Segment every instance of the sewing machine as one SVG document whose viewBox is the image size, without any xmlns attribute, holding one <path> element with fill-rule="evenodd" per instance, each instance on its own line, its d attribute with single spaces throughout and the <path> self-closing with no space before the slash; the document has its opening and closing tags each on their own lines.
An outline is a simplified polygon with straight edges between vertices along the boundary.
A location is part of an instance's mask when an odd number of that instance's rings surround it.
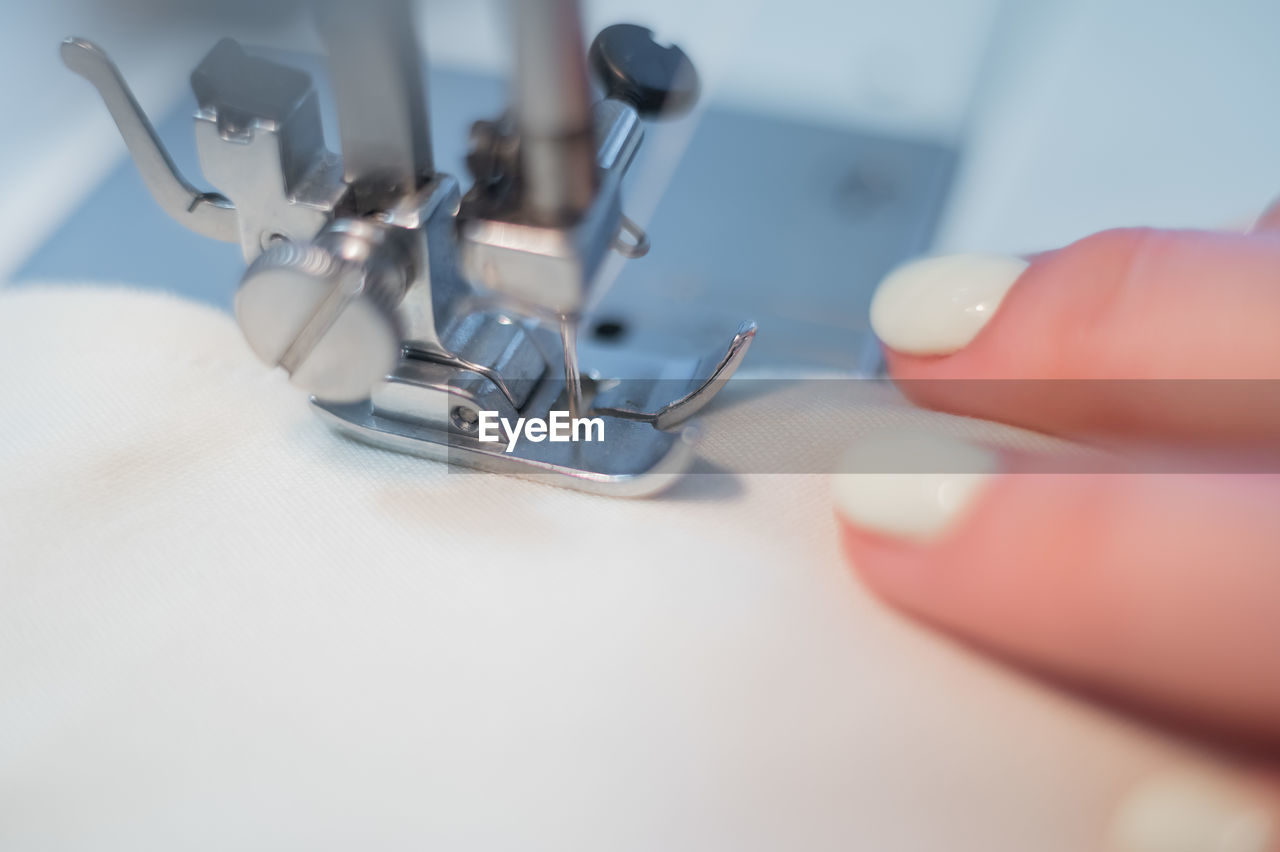
<svg viewBox="0 0 1280 852">
<path fill-rule="evenodd" d="M 117 141 L 92 88 L 60 66 L 56 45 L 71 31 L 98 38 L 124 70 L 178 169 L 204 189 L 224 189 L 200 174 L 192 118 L 200 107 L 185 78 L 223 33 L 234 32 L 250 53 L 310 74 L 331 148 L 339 138 L 335 91 L 320 50 L 207 22 L 144 24 L 161 2 L 77 0 L 75 14 L 41 29 L 19 25 L 53 4 L 11 4 L 6 21 L 10 113 L 21 132 L 7 133 L 5 238 L 15 259 L 9 303 L 39 322 L 10 346 L 8 411 L 6 549 L 1 743 L 5 849 L 184 849 L 400 847 L 458 849 L 921 849 L 1065 851 L 1096 847 L 1131 785 L 1164 770 L 1221 771 L 1221 760 L 1076 702 L 904 625 L 852 580 L 836 546 L 821 476 L 694 476 L 661 502 L 619 505 L 482 474 L 445 476 L 441 466 L 331 439 L 281 380 L 240 346 L 230 313 L 244 261 L 240 244 L 202 238 L 161 212 Z M 731 443 L 760 452 L 727 427 L 769 410 L 757 394 L 807 375 L 862 375 L 877 369 L 864 327 L 866 298 L 885 268 L 928 246 L 956 150 L 939 137 L 842 109 L 785 109 L 805 84 L 874 88 L 801 52 L 822 32 L 848 42 L 854 23 L 886 43 L 880 79 L 965 77 L 945 46 L 961 40 L 974 3 L 772 4 L 755 34 L 794 24 L 786 48 L 765 56 L 758 36 L 740 47 L 768 75 L 798 69 L 769 99 L 715 80 L 716 53 L 671 3 L 645 6 L 659 39 L 673 33 L 699 67 L 703 91 L 692 115 L 651 124 L 628 172 L 622 211 L 642 225 L 653 246 L 642 259 L 606 254 L 621 274 L 598 279 L 576 330 L 584 368 L 650 351 L 691 358 L 724 344 L 743 316 L 762 328 L 736 377 L 698 417 L 708 428 L 700 459 Z M 948 220 L 945 249 L 1044 249 L 1114 223 L 1217 227 L 1256 210 L 1278 186 L 1269 97 L 1280 5 L 1071 2 L 1009 5 L 965 141 L 966 176 Z M 507 104 L 499 62 L 461 64 L 436 47 L 443 33 L 469 50 L 482 39 L 473 18 L 453 19 L 422 9 L 433 36 L 429 102 L 435 169 L 465 176 L 467 126 Z M 662 145 L 697 123 L 668 184 L 650 170 Z M 558 376 L 558 326 L 549 323 L 548 376 Z M 97 308 L 113 333 L 83 334 Z M 652 216 L 641 201 L 656 183 L 664 189 Z M 77 307 L 64 322 L 32 305 Z M 276 391 L 286 397 L 266 411 L 245 410 Z M 17 376 L 56 352 L 59 367 Z M 825 406 L 794 417 L 835 420 Z M 120 285 L 176 295 L 123 293 Z"/>
<path fill-rule="evenodd" d="M 711 353 L 686 345 L 678 316 L 657 333 L 621 335 L 629 327 L 612 317 L 643 315 L 643 299 L 663 305 L 652 284 L 610 287 L 609 253 L 635 259 L 649 253 L 650 235 L 622 212 L 623 182 L 641 147 L 644 120 L 679 117 L 693 108 L 701 88 L 693 62 L 677 47 L 660 45 L 642 26 L 618 25 L 604 28 L 587 51 L 577 2 L 512 3 L 515 66 L 506 111 L 472 124 L 465 159 L 469 189 L 435 165 L 421 55 L 407 2 L 321 3 L 313 11 L 326 48 L 326 68 L 308 71 L 221 40 L 197 66 L 190 79 L 196 104 L 194 140 L 201 172 L 217 192 L 203 191 L 182 175 L 110 59 L 92 41 L 67 39 L 63 61 L 99 88 L 151 196 L 169 216 L 200 236 L 236 244 L 246 265 L 233 307 L 248 344 L 265 363 L 284 367 L 334 427 L 371 443 L 486 470 L 551 477 L 562 484 L 601 493 L 646 494 L 662 488 L 691 463 L 699 430 L 690 418 L 713 398 L 743 360 L 756 332 L 746 321 Z M 853 205 L 869 244 L 859 257 L 836 250 L 844 269 L 867 269 L 860 300 L 883 269 L 924 246 L 950 172 L 950 150 L 894 142 L 847 173 L 832 175 L 839 205 Z M 557 410 L 604 421 L 602 441 L 482 441 L 481 415 L 544 420 Z M 336 109 L 340 154 L 327 150 L 317 79 L 325 73 Z M 785 264 L 806 281 L 772 281 L 773 288 L 813 289 L 815 278 L 793 247 Z M 861 328 L 852 367 L 865 374 L 875 370 L 874 343 Z M 846 233 L 849 223 L 818 211 L 810 234 Z M 680 230 L 700 246 L 699 232 L 723 231 L 706 219 Z M 772 234 L 754 250 L 787 255 L 789 247 Z M 911 176 L 895 203 L 892 171 Z M 816 239 L 802 254 L 816 254 L 839 239 Z M 806 336 L 783 321 L 780 333 L 792 343 Z M 734 305 L 722 291 L 699 300 Z M 592 103 L 588 65 L 602 97 Z M 736 145 L 762 134 L 735 131 Z M 770 181 L 743 173 L 733 183 Z"/>
</svg>

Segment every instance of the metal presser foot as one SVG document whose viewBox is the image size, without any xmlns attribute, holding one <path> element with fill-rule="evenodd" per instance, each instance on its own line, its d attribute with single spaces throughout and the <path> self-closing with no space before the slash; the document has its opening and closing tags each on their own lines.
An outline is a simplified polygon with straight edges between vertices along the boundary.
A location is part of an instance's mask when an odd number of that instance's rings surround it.
<svg viewBox="0 0 1280 852">
<path fill-rule="evenodd" d="M 194 128 L 202 171 L 220 193 L 199 191 L 179 174 L 113 63 L 91 42 L 73 38 L 62 43 L 63 61 L 99 89 L 152 196 L 172 217 L 203 236 L 240 243 L 247 265 L 235 299 L 235 316 L 251 348 L 266 364 L 282 366 L 334 426 L 366 442 L 484 470 L 550 477 L 560 484 L 597 493 L 640 495 L 660 490 L 689 466 L 696 430 L 688 420 L 715 395 L 742 362 L 756 329 L 744 322 L 725 349 L 695 362 L 636 352 L 606 375 L 579 366 L 575 336 L 593 282 L 610 249 L 634 258 L 649 250 L 644 232 L 621 213 L 621 183 L 643 138 L 642 119 L 680 114 L 697 100 L 699 84 L 693 65 L 679 48 L 659 46 L 641 26 L 615 25 L 599 33 L 585 56 L 577 0 L 522 0 L 510 3 L 516 60 L 508 112 L 473 126 L 468 164 L 474 182 L 464 196 L 456 179 L 433 168 L 422 63 L 407 0 L 319 0 L 317 17 L 330 62 L 340 130 L 341 156 L 325 148 L 318 99 L 307 73 L 251 55 L 229 38 L 216 45 L 190 76 L 198 107 Z M 589 61 L 606 96 L 593 105 L 586 76 Z"/>
</svg>

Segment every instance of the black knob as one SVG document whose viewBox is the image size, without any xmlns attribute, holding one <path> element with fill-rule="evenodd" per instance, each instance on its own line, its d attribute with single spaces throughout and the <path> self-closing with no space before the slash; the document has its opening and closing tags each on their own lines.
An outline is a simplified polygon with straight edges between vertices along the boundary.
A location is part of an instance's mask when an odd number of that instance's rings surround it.
<svg viewBox="0 0 1280 852">
<path fill-rule="evenodd" d="M 687 112 L 697 100 L 700 88 L 697 72 L 689 57 L 677 45 L 663 46 L 654 41 L 652 30 L 633 24 L 616 24 L 603 29 L 592 42 L 589 52 L 589 60 L 608 96 L 628 101 L 644 117 L 673 117 Z"/>
</svg>

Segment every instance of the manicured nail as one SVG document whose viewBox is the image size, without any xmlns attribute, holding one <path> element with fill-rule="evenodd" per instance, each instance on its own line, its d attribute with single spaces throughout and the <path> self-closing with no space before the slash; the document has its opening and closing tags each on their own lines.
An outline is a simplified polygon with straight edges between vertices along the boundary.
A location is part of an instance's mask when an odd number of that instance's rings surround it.
<svg viewBox="0 0 1280 852">
<path fill-rule="evenodd" d="M 876 433 L 859 440 L 845 453 L 831 482 L 835 508 L 849 523 L 865 531 L 918 543 L 936 538 L 954 526 L 999 469 L 998 456 L 989 450 L 950 437 L 910 431 Z"/>
<path fill-rule="evenodd" d="M 915 355 L 945 355 L 960 350 L 971 342 L 995 313 L 1008 290 L 1029 264 L 1020 258 L 1000 255 L 960 254 L 921 259 L 902 266 L 892 272 L 880 283 L 871 302 L 870 317 L 873 330 L 882 342 L 895 351 Z"/>
<path fill-rule="evenodd" d="M 1275 817 L 1248 788 L 1202 774 L 1178 774 L 1156 777 L 1135 788 L 1121 803 L 1111 823 L 1108 839 L 1110 852 L 1273 852 L 1280 847 L 1280 830 Z"/>
</svg>

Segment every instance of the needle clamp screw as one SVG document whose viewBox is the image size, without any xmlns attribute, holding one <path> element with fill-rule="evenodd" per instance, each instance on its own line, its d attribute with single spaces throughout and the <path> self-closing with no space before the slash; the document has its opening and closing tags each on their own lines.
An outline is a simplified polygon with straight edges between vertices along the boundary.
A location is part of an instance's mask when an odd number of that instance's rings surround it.
<svg viewBox="0 0 1280 852">
<path fill-rule="evenodd" d="M 650 29 L 634 24 L 617 24 L 604 28 L 592 42 L 588 56 L 590 64 L 608 96 L 628 102 L 645 118 L 673 118 L 687 113 L 697 100 L 700 89 L 698 74 L 692 62 L 682 49 L 675 45 L 665 46 L 656 42 Z"/>
</svg>

